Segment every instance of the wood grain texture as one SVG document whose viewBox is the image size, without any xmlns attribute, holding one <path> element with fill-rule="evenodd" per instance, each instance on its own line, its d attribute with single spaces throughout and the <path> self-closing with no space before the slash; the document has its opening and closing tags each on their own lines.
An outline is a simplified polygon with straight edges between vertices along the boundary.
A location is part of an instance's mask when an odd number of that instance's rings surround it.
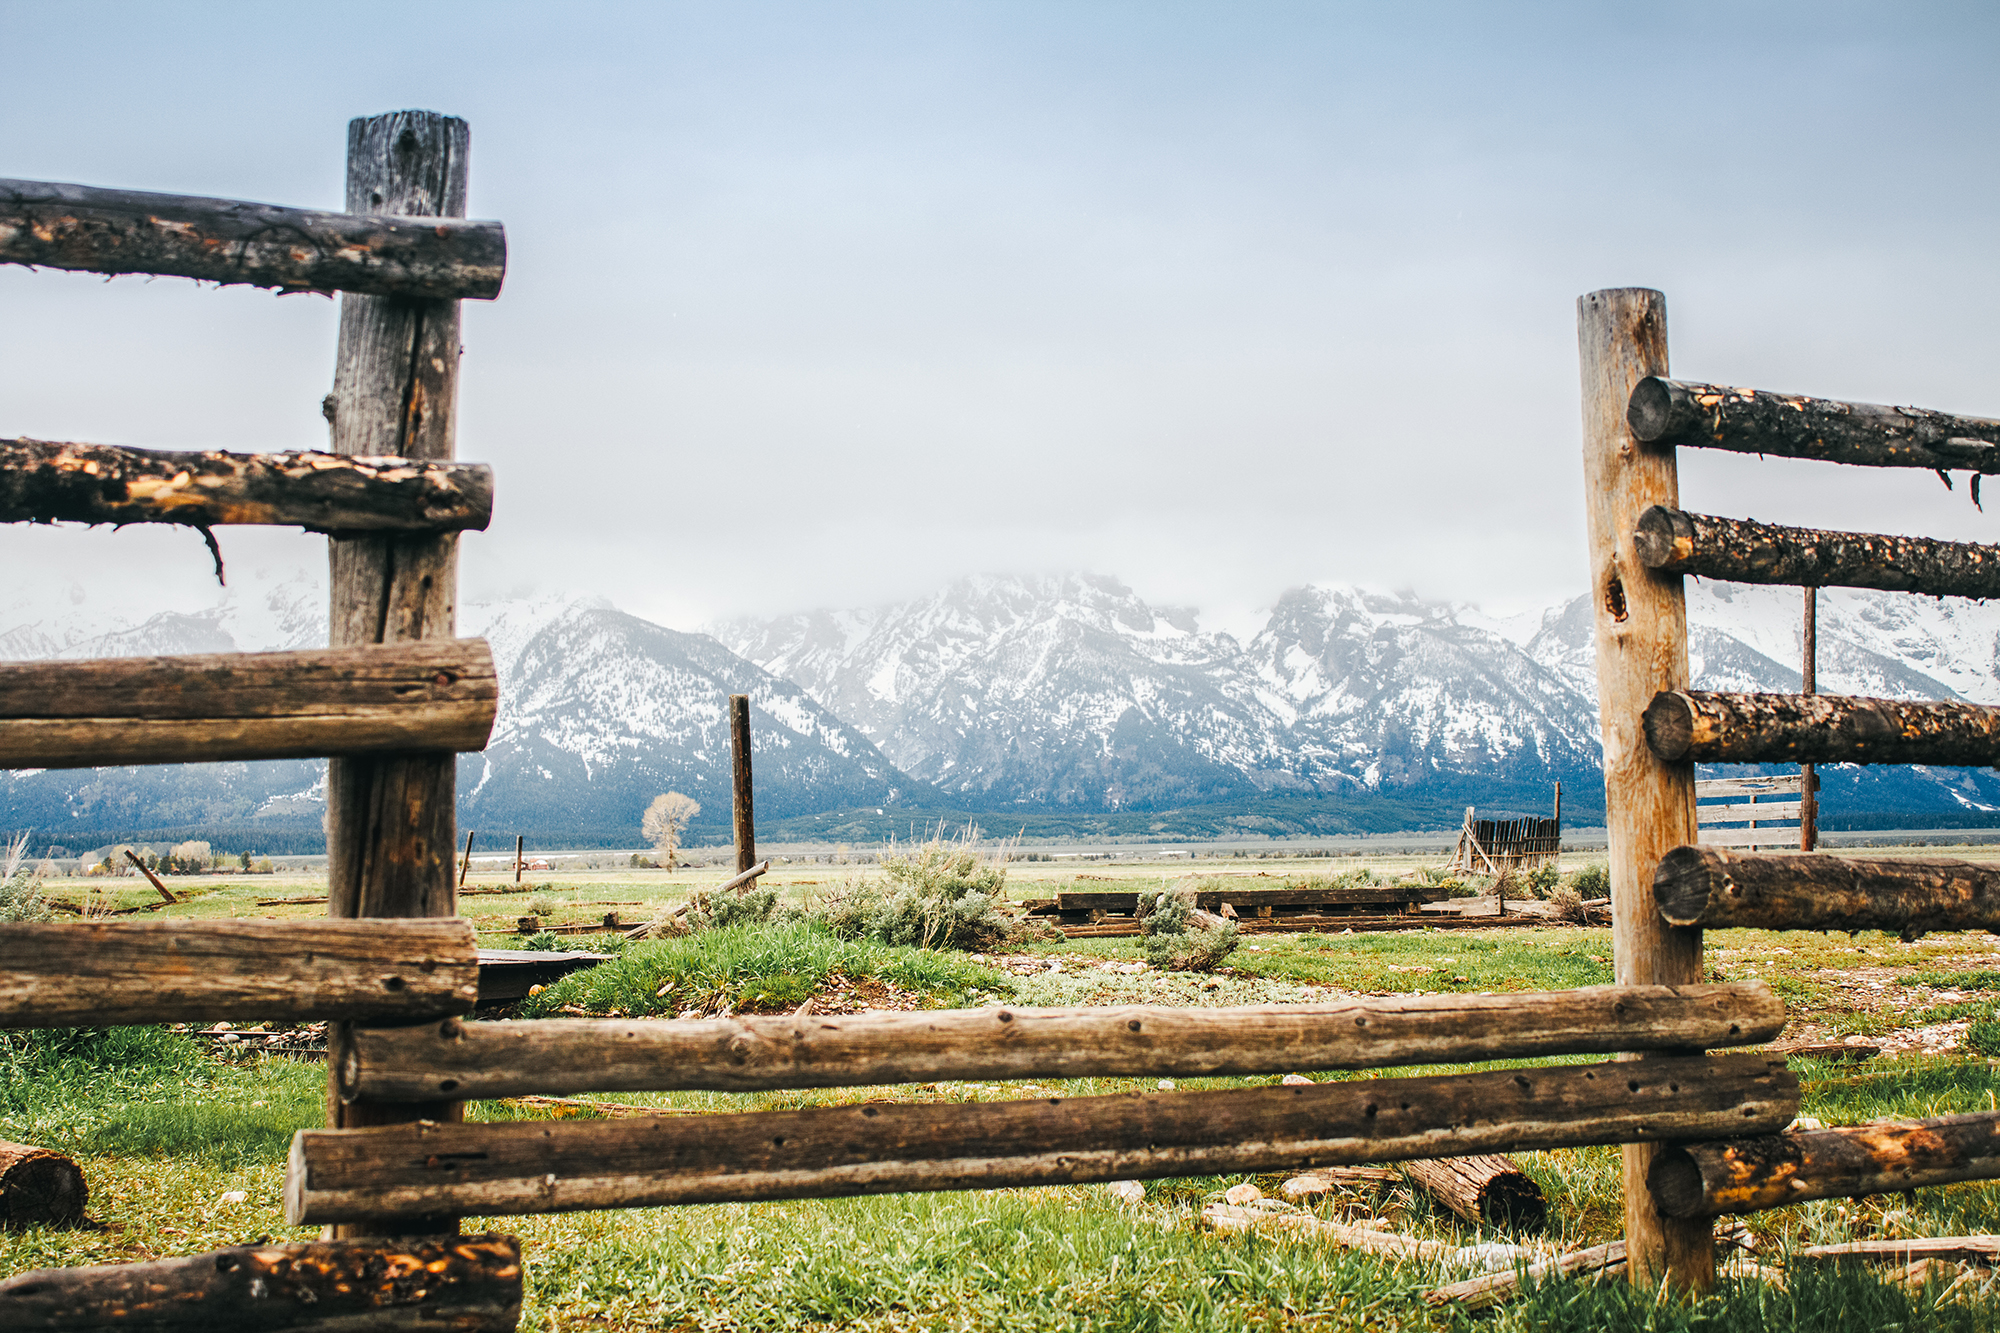
<svg viewBox="0 0 2000 1333">
<path fill-rule="evenodd" d="M 423 1330 L 427 1333 L 463 1333 L 516 1328 L 524 1286 L 519 1242 L 511 1236 L 490 1234 L 445 1240 L 406 1239 L 260 1244 L 150 1262 L 29 1271 L 0 1283 L 0 1328 L 57 1332 L 127 1328 L 162 1333 L 277 1333 L 282 1330 L 356 1333 L 360 1330 Z"/>
<path fill-rule="evenodd" d="M 2000 867 L 1958 860 L 1851 858 L 1826 854 L 1747 854 L 1710 846 L 1677 848 L 1661 861 L 1654 880 L 1654 896 L 1662 916 L 1672 924 L 1788 930 L 1883 930 L 1911 941 L 1931 931 L 2000 929 Z"/>
<path fill-rule="evenodd" d="M 1363 997 L 1320 1004 L 1204 1009 L 1154 1007 L 1004 1008 L 672 1021 L 565 1019 L 527 1023 L 459 1022 L 359 1032 L 337 1072 L 343 1095 L 398 1101 L 454 1096 L 482 1099 L 531 1093 L 697 1089 L 744 1091 L 984 1079 L 1249 1075 L 1671 1048 L 1694 1049 L 1758 1044 L 1775 1039 L 1785 1023 L 1783 1005 L 1766 986 L 1755 982 L 1670 988 L 1599 988 L 1492 996 Z"/>
<path fill-rule="evenodd" d="M 498 685 L 492 655 L 485 641 L 476 639 L 351 649 L 0 664 L 0 768 L 54 768 L 292 758 L 416 749 L 455 752 L 483 750 L 497 713 Z"/>
<path fill-rule="evenodd" d="M 0 179 L 0 262 L 108 274 L 144 273 L 297 291 L 339 291 L 437 299 L 493 299 L 501 289 L 506 263 L 505 229 L 496 221 L 433 220 L 371 212 L 330 213 L 247 202 L 47 182 Z"/>
<path fill-rule="evenodd" d="M 218 1021 L 353 1019 L 414 1022 L 470 1011 L 477 998 L 477 957 L 472 926 L 461 919 L 431 921 L 317 920 L 88 921 L 0 926 L 0 1028 L 96 1026 Z"/>
<path fill-rule="evenodd" d="M 1227 901 L 1240 911 L 1246 907 L 1403 904 L 1445 901 L 1450 897 L 1449 889 L 1417 884 L 1389 884 L 1365 887 L 1311 889 L 1261 888 L 1246 883 L 1243 887 L 1199 887 L 1195 894 L 1195 905 L 1199 910 L 1215 911 Z M 1136 892 L 1060 891 L 1043 913 L 1094 910 L 1116 915 L 1132 915 L 1137 911 L 1140 895 Z"/>
<path fill-rule="evenodd" d="M 329 759 L 327 778 L 329 916 L 446 917 L 455 913 L 455 762 L 450 754 L 412 752 L 378 757 Z M 390 454 L 426 461 L 454 457 L 461 321 L 458 301 L 343 294 L 333 390 L 324 402 L 334 453 L 359 456 Z M 458 538 L 447 536 L 369 536 L 329 540 L 329 637 L 334 647 L 455 637 Z M 457 217 L 465 213 L 469 174 L 469 125 L 426 110 L 353 119 L 348 128 L 346 207 L 353 213 L 385 211 L 408 216 Z M 456 1102 L 388 1106 L 340 1099 L 329 1075 L 328 1120 L 332 1125 L 363 1126 L 417 1119 L 456 1121 L 464 1111 Z M 456 1232 L 457 1219 L 442 1215 L 404 1220 L 407 1231 Z M 329 1067 L 336 1067 L 353 1027 L 342 1024 L 329 1029 Z M 366 1227 L 335 1227 L 335 1237 L 362 1234 Z"/>
<path fill-rule="evenodd" d="M 1889 535 L 1810 529 L 1711 516 L 1655 505 L 1641 515 L 1633 539 L 1640 559 L 1655 571 L 1753 584 L 1817 587 L 1855 587 L 1980 598 L 2000 597 L 2000 546 Z"/>
<path fill-rule="evenodd" d="M 1643 442 L 1869 466 L 2000 472 L 2000 421 L 1917 408 L 1854 403 L 1668 379 L 1663 372 L 1636 383 L 1628 397 L 1626 416 L 1634 436 Z"/>
<path fill-rule="evenodd" d="M 207 451 L 156 451 L 116 446 L 21 439 L 0 442 L 0 522 L 167 523 L 206 528 L 228 524 L 294 526 L 325 533 L 373 531 L 436 532 L 484 529 L 491 519 L 493 478 L 487 466 L 389 458 L 355 458 L 313 451 L 248 454 Z"/>
<path fill-rule="evenodd" d="M 1229 1090 L 936 1105 L 867 1104 L 738 1114 L 474 1124 L 408 1124 L 369 1130 L 304 1130 L 294 1137 L 286 1188 L 287 1217 L 295 1224 L 446 1212 L 504 1214 L 1081 1182 L 1256 1171 L 1643 1140 L 1696 1139 L 1776 1129 L 1795 1115 L 1799 1086 L 1780 1061 L 1751 1053 L 1720 1056 Z"/>
<path fill-rule="evenodd" d="M 45 1225 L 71 1226 L 83 1223 L 90 1193 L 81 1168 L 70 1156 L 48 1149 L 0 1140 L 0 1226 L 11 1228 Z"/>
<path fill-rule="evenodd" d="M 1816 694 L 1764 694 L 1683 690 L 1661 691 L 1645 707 L 1642 724 L 1650 751 L 1666 763 L 1877 763 L 1984 766 L 2000 763 L 2000 707 L 1953 701 L 1919 701 Z"/>
<path fill-rule="evenodd" d="M 1824 1198 L 1854 1197 L 1966 1181 L 2000 1179 L 2000 1113 L 1986 1112 L 1901 1123 L 1884 1123 L 1786 1132 L 1762 1137 L 1677 1146 L 1661 1153 L 1649 1184 L 1661 1208 L 1677 1217 L 1698 1218 L 1750 1212 Z"/>
<path fill-rule="evenodd" d="M 1665 297 L 1648 289 L 1612 289 L 1586 294 L 1578 303 L 1583 422 L 1583 481 L 1605 771 L 1615 970 L 1620 984 L 1692 985 L 1703 977 L 1700 930 L 1668 926 L 1650 901 L 1654 868 L 1668 849 L 1697 842 L 1693 764 L 1663 762 L 1647 747 L 1640 722 L 1644 708 L 1658 691 L 1687 689 L 1690 677 L 1682 580 L 1647 568 L 1632 543 L 1641 513 L 1655 505 L 1679 508 L 1675 450 L 1643 443 L 1627 425 L 1627 409 L 1639 381 L 1668 373 Z M 1635 1285 L 1652 1286 L 1664 1277 L 1677 1289 L 1706 1291 L 1714 1281 L 1713 1239 L 1707 1228 L 1660 1217 L 1644 1187 L 1654 1148 L 1635 1143 L 1624 1150 L 1626 1236 L 1631 1248 L 1630 1276 Z"/>
</svg>

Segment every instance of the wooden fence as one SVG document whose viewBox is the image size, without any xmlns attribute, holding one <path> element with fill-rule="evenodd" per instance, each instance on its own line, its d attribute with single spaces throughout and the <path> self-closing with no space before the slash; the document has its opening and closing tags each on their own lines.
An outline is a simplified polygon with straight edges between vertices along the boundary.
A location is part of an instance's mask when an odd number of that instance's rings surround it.
<svg viewBox="0 0 2000 1333">
<path fill-rule="evenodd" d="M 287 522 L 328 532 L 333 569 L 329 652 L 12 667 L 0 673 L 0 766 L 45 764 L 58 736 L 77 762 L 187 762 L 231 754 L 317 753 L 330 757 L 328 922 L 195 921 L 0 927 L 0 1025 L 282 1019 L 329 1020 L 330 1126 L 295 1136 L 284 1195 L 290 1220 L 329 1226 L 327 1242 L 32 1275 L 0 1285 L 0 1323 L 43 1327 L 222 1326 L 259 1304 L 259 1327 L 514 1326 L 522 1288 L 518 1246 L 508 1237 L 453 1238 L 459 1216 L 1270 1170 L 1593 1144 L 1626 1144 L 1632 1270 L 1699 1286 L 1708 1275 L 1708 1213 L 1761 1205 L 1772 1191 L 1733 1185 L 1762 1142 L 1795 1149 L 1790 1180 L 1825 1193 L 1883 1188 L 1888 1140 L 1786 1138 L 1800 1094 L 1781 1057 L 1688 1053 L 1769 1042 L 1783 1025 L 1783 1008 L 1762 983 L 1703 984 L 1698 926 L 1753 910 L 1714 885 L 1714 857 L 1742 884 L 1771 859 L 1696 847 L 1692 762 L 1705 745 L 1756 752 L 1812 739 L 1826 724 L 1796 703 L 1688 693 L 1678 576 L 1639 563 L 1631 543 L 1645 505 L 1674 503 L 1671 447 L 1634 440 L 1623 413 L 1636 383 L 1667 368 L 1657 293 L 1602 292 L 1583 301 L 1587 441 L 1618 939 L 1618 986 L 1507 997 L 1438 996 L 1244 1009 L 1002 1009 L 892 1015 L 487 1024 L 470 1020 L 478 983 L 471 931 L 455 917 L 453 751 L 482 746 L 493 716 L 490 657 L 453 636 L 456 532 L 483 524 L 491 478 L 452 462 L 460 298 L 497 294 L 505 240 L 497 224 L 462 222 L 469 137 L 463 121 L 406 111 L 351 124 L 345 215 L 17 182 L 0 183 L 0 261 L 343 291 L 329 467 L 293 455 L 205 456 L 195 465 L 119 450 L 120 476 L 214 475 L 251 498 L 186 503 L 174 486 L 127 481 L 91 494 L 67 459 L 99 457 L 94 446 L 18 444 L 0 462 L 0 516 L 193 523 Z M 929 1080 L 1292 1073 L 1582 1055 L 1637 1059 L 1214 1091 L 519 1124 L 462 1122 L 463 1098 L 608 1090 L 868 1086 Z M 1804 929 L 1882 916 L 1888 872 L 1842 881 L 1840 904 L 1774 884 L 1754 910 Z M 1910 929 L 1985 923 L 1983 885 L 1938 872 Z M 1920 712 L 1924 755 L 1988 745 L 1984 712 Z M 1964 1150 L 1917 1183 L 2000 1174 L 1975 1127 L 1954 1131 Z M 1830 700 L 1847 725 L 1829 752 L 1875 754 L 1881 710 Z M 1684 717 L 1685 755 L 1648 746 Z M 755 872 L 744 794 L 738 868 Z M 1703 439 L 1728 436 L 1720 411 L 1699 418 Z M 1640 721 L 1658 694 L 1665 730 Z"/>
</svg>

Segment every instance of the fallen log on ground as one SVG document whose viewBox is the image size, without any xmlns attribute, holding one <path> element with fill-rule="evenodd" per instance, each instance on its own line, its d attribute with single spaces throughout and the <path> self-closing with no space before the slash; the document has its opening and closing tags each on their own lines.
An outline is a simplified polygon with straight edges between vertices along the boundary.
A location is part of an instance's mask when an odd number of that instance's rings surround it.
<svg viewBox="0 0 2000 1333">
<path fill-rule="evenodd" d="M 701 1020 L 557 1019 L 532 1023 L 458 1022 L 357 1031 L 339 1073 L 342 1096 L 381 1102 L 594 1091 L 761 1090 L 977 1079 L 1237 1075 L 1760 1044 L 1780 1035 L 1784 1005 L 1761 981 L 1669 987 L 1592 987 L 1544 993 L 1362 997 L 1320 1003 L 1208 1009 L 1147 1006 L 971 1009 L 844 1015 L 739 1016 Z"/>
<path fill-rule="evenodd" d="M 1785 930 L 1883 930 L 1910 941 L 1932 930 L 2000 929 L 2000 868 L 1963 861 L 1851 858 L 1822 853 L 1755 854 L 1705 846 L 1681 846 L 1663 856 L 1654 874 L 1653 897 L 1664 919 L 1673 926 L 1746 927 Z"/>
<path fill-rule="evenodd" d="M 1989 1265 L 2000 1264 L 2000 1235 L 1981 1234 L 1960 1236 L 1890 1240 L 1870 1240 L 1805 1247 L 1791 1252 L 1787 1260 L 1792 1263 L 1824 1263 L 1867 1262 L 1904 1264 L 1930 1260 L 1965 1261 Z"/>
<path fill-rule="evenodd" d="M 1126 1180 L 1293 1169 L 1496 1151 L 1703 1138 L 1776 1129 L 1796 1116 L 1799 1083 L 1780 1062 L 1753 1053 L 1412 1078 L 963 1104 L 868 1104 L 697 1116 L 470 1124 L 426 1122 L 350 1130 L 302 1130 L 293 1140 L 286 1182 L 286 1214 L 294 1225 L 432 1215 L 487 1215 Z"/>
<path fill-rule="evenodd" d="M 1501 1153 L 1479 1156 L 1413 1160 L 1404 1164 L 1404 1170 L 1415 1183 L 1461 1218 L 1476 1223 L 1513 1226 L 1536 1232 L 1546 1225 L 1547 1207 L 1543 1191 L 1511 1158 Z"/>
<path fill-rule="evenodd" d="M 73 1225 L 83 1221 L 88 1199 L 88 1186 L 78 1164 L 68 1156 L 52 1150 L 0 1140 L 0 1224 L 11 1227 L 34 1225 Z"/>
<path fill-rule="evenodd" d="M 22 438 L 0 442 L 0 522 L 165 523 L 204 528 L 226 525 L 291 526 L 322 533 L 393 532 L 433 533 L 486 529 L 491 515 L 494 476 L 486 465 L 388 457 L 359 457 L 312 451 L 249 454 L 218 451 L 167 451 Z"/>
<path fill-rule="evenodd" d="M 493 657 L 485 640 L 463 639 L 337 649 L 0 664 L 0 766 L 57 768 L 318 757 L 380 751 L 475 751 L 484 748 L 495 720 L 499 690 Z"/>
<path fill-rule="evenodd" d="M 339 291 L 440 300 L 494 299 L 500 291 L 506 264 L 506 236 L 500 222 L 450 218 L 326 212 L 250 202 L 49 182 L 0 179 L 0 262 L 113 275 L 139 273 L 299 291 Z"/>
<path fill-rule="evenodd" d="M 1965 1181 L 2000 1179 L 2000 1113 L 1987 1112 L 1910 1122 L 1790 1131 L 1758 1138 L 1675 1145 L 1656 1156 L 1646 1183 L 1661 1211 L 1677 1218 L 1752 1212 L 1816 1199 L 1862 1196 Z"/>
<path fill-rule="evenodd" d="M 1642 721 L 1648 746 L 1658 758 L 1670 763 L 1907 764 L 1954 766 L 1990 766 L 2000 762 L 2000 707 L 1957 701 L 1918 701 L 1815 694 L 1740 693 L 1690 690 L 1658 692 L 1644 711 Z"/>
<path fill-rule="evenodd" d="M 1288 1232 L 1328 1244 L 1396 1258 L 1439 1259 L 1449 1255 L 1456 1247 L 1447 1242 L 1419 1239 L 1357 1225 L 1332 1222 L 1297 1211 L 1274 1212 L 1216 1202 L 1203 1208 L 1202 1221 L 1217 1231 L 1240 1234 L 1255 1231 Z"/>
<path fill-rule="evenodd" d="M 1623 1273 L 1626 1263 L 1626 1242 L 1620 1240 L 1500 1272 L 1486 1274 L 1424 1291 L 1424 1300 L 1431 1305 L 1458 1304 L 1470 1312 L 1493 1307 L 1516 1296 L 1524 1280 L 1538 1282 L 1553 1277 L 1575 1277 L 1597 1274 L 1613 1276 Z"/>
<path fill-rule="evenodd" d="M 456 918 L 428 920 L 226 920 L 94 921 L 11 925 L 0 931 L 0 1028 L 95 1026 L 181 1022 L 332 1019 L 418 1021 L 471 1010 L 477 999 L 478 963 L 471 924 Z"/>
<path fill-rule="evenodd" d="M 679 906 L 673 911 L 624 932 L 624 938 L 630 940 L 643 939 L 655 930 L 680 921 L 695 904 L 692 900 Z M 706 891 L 710 894 L 719 894 L 727 891 L 743 889 L 770 869 L 770 863 L 767 859 L 752 866 L 719 885 L 715 889 Z"/>
<path fill-rule="evenodd" d="M 2000 597 L 2000 547 L 1882 534 L 1851 533 L 1783 526 L 1697 514 L 1655 505 L 1639 516 L 1634 544 L 1640 560 L 1654 570 L 1745 583 L 1821 587 L 1858 587 L 1979 598 Z"/>
<path fill-rule="evenodd" d="M 0 1282 L 0 1328 L 57 1331 L 131 1328 L 156 1333 L 276 1333 L 281 1330 L 351 1333 L 361 1329 L 442 1331 L 511 1330 L 518 1324 L 523 1286 L 519 1241 L 509 1235 L 322 1241 L 235 1247 L 201 1255 L 139 1263 L 36 1270 Z"/>
</svg>

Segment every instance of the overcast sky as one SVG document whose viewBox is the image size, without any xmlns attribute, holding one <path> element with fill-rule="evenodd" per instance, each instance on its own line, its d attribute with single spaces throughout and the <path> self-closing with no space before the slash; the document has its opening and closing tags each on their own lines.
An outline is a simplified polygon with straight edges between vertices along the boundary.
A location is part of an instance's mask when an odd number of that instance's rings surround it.
<svg viewBox="0 0 2000 1333">
<path fill-rule="evenodd" d="M 464 594 L 595 593 L 669 625 L 911 596 L 964 573 L 1096 570 L 1239 630 L 1288 585 L 1353 581 L 1512 610 L 1574 594 L 1584 582 L 1573 301 L 1599 286 L 1651 285 L 1668 293 L 1674 370 L 1691 378 L 2000 416 L 1999 12 L 1987 5 L 1441 5 L 1049 3 L 111 5 L 0 0 L 8 95 L 0 104 L 0 175 L 339 207 L 347 119 L 412 106 L 472 122 L 472 213 L 507 223 L 510 269 L 499 301 L 467 304 L 459 454 L 497 467 L 495 525 L 464 543 Z M 0 268 L 0 435 L 238 449 L 321 447 L 337 321 L 332 300 Z M 1705 512 L 2000 541 L 2000 506 L 1983 516 L 1933 477 L 1683 453 L 1683 501 Z M 198 536 L 173 530 L 93 533 L 0 529 L 0 580 L 191 605 L 214 594 Z M 231 529 L 223 547 L 241 566 L 320 562 L 320 539 Z"/>
</svg>

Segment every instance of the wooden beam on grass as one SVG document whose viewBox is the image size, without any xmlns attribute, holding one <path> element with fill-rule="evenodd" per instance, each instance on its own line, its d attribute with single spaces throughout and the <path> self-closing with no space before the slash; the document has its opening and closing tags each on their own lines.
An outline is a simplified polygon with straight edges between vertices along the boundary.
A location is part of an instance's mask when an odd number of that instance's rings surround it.
<svg viewBox="0 0 2000 1333">
<path fill-rule="evenodd" d="M 1276 1170 L 1498 1151 L 1709 1137 L 1774 1129 L 1795 1115 L 1799 1085 L 1780 1060 L 1739 1052 L 1720 1056 L 1490 1071 L 1472 1074 L 1187 1092 L 949 1104 L 865 1104 L 780 1111 L 588 1121 L 397 1125 L 365 1130 L 301 1130 L 293 1141 L 286 1187 L 287 1217 L 296 1225 L 459 1213 L 487 1215 L 1053 1184 Z"/>
<path fill-rule="evenodd" d="M 84 921 L 0 926 L 0 1028 L 99 1026 L 228 1020 L 362 1020 L 417 1022 L 470 1011 L 477 1000 L 478 970 L 474 931 L 465 920 L 409 921 L 232 920 Z"/>
<path fill-rule="evenodd" d="M 964 1080 L 1146 1076 L 1201 1077 L 1528 1058 L 1647 1049 L 1702 1049 L 1768 1043 L 1783 1030 L 1784 1006 L 1762 982 L 1680 987 L 1592 987 L 1569 991 L 1481 996 L 1360 997 L 1324 1003 L 1201 1009 L 1137 1006 L 1069 1008 L 991 1008 L 841 1015 L 738 1016 L 690 1021 L 562 1019 L 526 1023 L 460 1022 L 358 1032 L 338 1074 L 341 1095 L 392 1101 L 550 1093 L 696 1089 L 746 1091 Z"/>
<path fill-rule="evenodd" d="M 1808 529 L 1697 514 L 1655 504 L 1640 516 L 1633 541 L 1641 560 L 1656 571 L 1754 584 L 1818 587 L 1854 587 L 1979 598 L 2000 597 L 2000 546 L 1888 535 Z"/>
<path fill-rule="evenodd" d="M 1627 396 L 1626 419 L 1635 438 L 1645 444 L 1704 448 L 1857 465 L 2000 473 L 2000 421 L 1922 409 L 1846 402 L 1670 379 L 1658 374 L 1638 381 Z"/>
<path fill-rule="evenodd" d="M 76 1226 L 84 1223 L 89 1194 L 87 1181 L 74 1159 L 58 1151 L 0 1140 L 0 1224 L 13 1230 L 33 1226 Z"/>
<path fill-rule="evenodd" d="M 484 640 L 470 639 L 359 648 L 0 664 L 0 768 L 54 768 L 316 757 L 418 749 L 446 754 L 484 749 L 497 712 L 498 686 L 491 650 Z"/>
<path fill-rule="evenodd" d="M 414 460 L 397 457 L 358 458 L 313 451 L 244 454 L 219 451 L 167 451 L 21 438 L 0 443 L 0 522 L 167 523 L 203 528 L 226 525 L 294 526 L 322 533 L 375 531 L 442 532 L 485 529 L 491 518 L 494 479 L 487 465 Z"/>
<path fill-rule="evenodd" d="M 2000 762 L 2000 707 L 1953 701 L 1920 701 L 1809 694 L 1777 694 L 1668 690 L 1656 694 L 1644 710 L 1645 739 L 1654 754 L 1667 763 L 1796 763 L 1917 764 L 1947 766 L 1989 766 Z"/>
<path fill-rule="evenodd" d="M 500 222 L 348 212 L 326 212 L 239 201 L 49 182 L 0 179 L 0 263 L 109 274 L 153 274 L 297 291 L 344 291 L 395 297 L 439 299 L 492 299 L 499 294 L 506 267 L 506 236 Z"/>
<path fill-rule="evenodd" d="M 1639 721 L 1646 704 L 1659 690 L 1685 690 L 1691 683 L 1682 579 L 1652 571 L 1639 557 L 1632 540 L 1640 514 L 1652 505 L 1678 506 L 1677 458 L 1672 445 L 1651 445 L 1635 437 L 1626 417 L 1635 384 L 1669 372 L 1665 297 L 1655 290 L 1605 289 L 1579 297 L 1578 312 L 1589 595 L 1593 618 L 1604 766 L 1615 976 L 1621 984 L 1679 986 L 1704 979 L 1700 931 L 1669 926 L 1653 908 L 1650 891 L 1654 869 L 1668 849 L 1697 841 L 1693 764 L 1665 761 L 1648 747 Z M 1664 1281 L 1679 1291 L 1707 1291 L 1714 1282 L 1714 1239 L 1707 1228 L 1660 1216 L 1643 1186 L 1655 1147 L 1635 1142 L 1623 1150 L 1625 1233 L 1631 1248 L 1630 1280 L 1650 1289 Z"/>
<path fill-rule="evenodd" d="M 145 1330 L 149 1333 L 351 1333 L 355 1330 L 421 1330 L 448 1333 L 515 1329 L 524 1290 L 519 1241 L 509 1235 L 485 1235 L 429 1239 L 347 1240 L 239 1246 L 199 1255 L 137 1263 L 34 1270 L 0 1282 L 0 1327 L 65 1333 L 107 1329 Z"/>
<path fill-rule="evenodd" d="M 1854 1197 L 1969 1181 L 2000 1179 L 2000 1113 L 1986 1112 L 1906 1122 L 1791 1131 L 1757 1138 L 1677 1145 L 1660 1153 L 1647 1184 L 1663 1212 L 1682 1219 L 1759 1211 L 1817 1199 Z"/>
<path fill-rule="evenodd" d="M 2000 867 L 1957 860 L 1899 860 L 1845 857 L 1822 853 L 1746 854 L 1708 845 L 1677 848 L 1661 861 L 1652 885 L 1660 914 L 1669 923 L 1717 928 L 1744 927 L 1782 930 L 1884 930 L 1910 941 L 1930 931 L 2000 930 Z"/>
</svg>

